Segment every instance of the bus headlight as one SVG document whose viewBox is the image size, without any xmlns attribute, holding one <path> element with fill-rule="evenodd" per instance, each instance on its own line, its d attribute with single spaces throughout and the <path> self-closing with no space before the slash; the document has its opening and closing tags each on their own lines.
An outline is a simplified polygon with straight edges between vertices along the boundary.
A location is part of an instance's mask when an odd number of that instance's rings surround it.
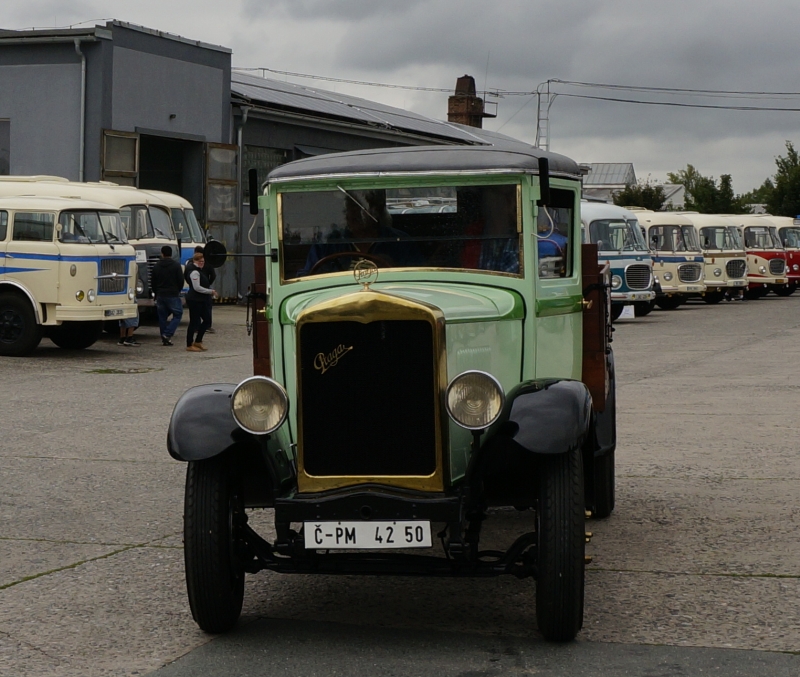
<svg viewBox="0 0 800 677">
<path fill-rule="evenodd" d="M 76 300 L 80 302 L 84 300 L 85 296 L 85 293 L 81 290 L 80 290 L 75 293 Z"/>
<path fill-rule="evenodd" d="M 764 266 L 760 266 L 759 268 L 759 272 L 762 274 L 766 274 L 767 272 L 767 268 Z"/>
<path fill-rule="evenodd" d="M 722 274 L 722 270 L 719 268 L 715 268 L 713 271 L 713 275 L 716 277 L 720 277 Z"/>
<path fill-rule="evenodd" d="M 622 279 L 621 277 L 617 275 L 613 275 L 611 281 L 611 285 L 612 289 L 619 289 L 622 285 Z"/>
<path fill-rule="evenodd" d="M 792 268 L 795 272 L 796 271 L 800 270 L 800 266 L 797 264 L 793 264 Z"/>
<path fill-rule="evenodd" d="M 447 387 L 445 401 L 448 414 L 458 425 L 470 430 L 481 430 L 488 427 L 497 420 L 503 408 L 505 396 L 501 385 L 492 375 L 480 371 L 467 371 L 455 377 Z"/>
<path fill-rule="evenodd" d="M 670 281 L 673 279 L 673 275 L 671 272 L 667 271 L 668 272 L 664 272 L 663 277 L 665 281 Z"/>
<path fill-rule="evenodd" d="M 253 376 L 241 382 L 235 389 L 231 399 L 231 409 L 234 419 L 240 427 L 248 432 L 259 435 L 268 434 L 277 429 L 284 421 L 288 412 L 288 398 L 284 389 L 281 385 L 272 379 L 262 376 Z"/>
<path fill-rule="evenodd" d="M 141 280 L 137 280 L 136 286 L 135 290 L 137 295 L 141 295 L 144 291 L 144 285 L 142 281 Z"/>
<path fill-rule="evenodd" d="M 129 300 L 133 301 L 135 298 L 136 293 L 133 289 L 129 289 L 127 296 L 128 296 Z"/>
<path fill-rule="evenodd" d="M 94 290 L 90 289 L 87 294 L 87 298 L 90 303 L 93 303 L 96 299 L 96 295 Z"/>
</svg>

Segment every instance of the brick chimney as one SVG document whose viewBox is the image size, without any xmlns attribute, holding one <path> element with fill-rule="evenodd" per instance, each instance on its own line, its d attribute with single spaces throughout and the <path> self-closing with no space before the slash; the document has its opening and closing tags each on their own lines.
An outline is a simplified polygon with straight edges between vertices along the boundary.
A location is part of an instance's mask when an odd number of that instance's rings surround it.
<svg viewBox="0 0 800 677">
<path fill-rule="evenodd" d="M 477 96 L 474 78 L 468 75 L 457 78 L 455 96 L 450 96 L 448 100 L 448 121 L 455 123 L 482 128 L 482 119 L 489 116 L 485 113 L 483 100 Z"/>
</svg>

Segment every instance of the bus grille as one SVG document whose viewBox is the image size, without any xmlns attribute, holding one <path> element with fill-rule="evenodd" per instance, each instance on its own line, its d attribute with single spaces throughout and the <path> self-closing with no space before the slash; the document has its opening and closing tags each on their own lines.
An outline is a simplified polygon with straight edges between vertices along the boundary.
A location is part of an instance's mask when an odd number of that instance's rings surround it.
<svg viewBox="0 0 800 677">
<path fill-rule="evenodd" d="M 119 258 L 111 258 L 109 259 L 101 259 L 100 264 L 100 273 L 101 279 L 98 279 L 98 292 L 104 294 L 110 294 L 125 293 L 127 290 L 127 269 L 128 263 L 125 259 Z M 107 278 L 101 277 L 115 274 L 120 277 Z"/>
<path fill-rule="evenodd" d="M 436 410 L 438 402 L 435 390 L 433 329 L 428 322 L 416 320 L 385 320 L 366 323 L 343 321 L 303 324 L 300 329 L 299 344 L 300 349 L 299 364 L 300 408 L 298 414 L 302 434 L 300 448 L 301 469 L 313 476 L 428 476 L 436 471 Z"/>
<path fill-rule="evenodd" d="M 681 282 L 688 283 L 698 282 L 701 278 L 702 274 L 702 265 L 695 263 L 679 265 L 678 270 L 678 277 Z"/>
<path fill-rule="evenodd" d="M 726 263 L 726 271 L 729 278 L 736 279 L 744 278 L 747 271 L 747 263 L 743 260 L 731 260 Z"/>
<path fill-rule="evenodd" d="M 769 263 L 769 270 L 772 275 L 780 275 L 784 274 L 785 270 L 785 259 L 772 258 Z"/>
<path fill-rule="evenodd" d="M 649 266 L 641 264 L 636 264 L 626 267 L 625 275 L 627 286 L 632 290 L 646 290 L 650 288 L 651 282 L 651 270 Z"/>
</svg>

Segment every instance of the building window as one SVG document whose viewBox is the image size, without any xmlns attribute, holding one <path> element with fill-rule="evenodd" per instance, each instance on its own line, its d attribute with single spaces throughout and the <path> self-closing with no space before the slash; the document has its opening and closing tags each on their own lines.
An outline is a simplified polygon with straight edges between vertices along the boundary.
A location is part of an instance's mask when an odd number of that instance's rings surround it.
<svg viewBox="0 0 800 677">
<path fill-rule="evenodd" d="M 10 120 L 6 119 L 0 119 L 0 175 L 10 175 Z"/>
<path fill-rule="evenodd" d="M 103 135 L 103 157 L 102 170 L 103 180 L 114 182 L 121 185 L 136 186 L 138 177 L 139 141 L 139 134 L 104 130 Z"/>
</svg>

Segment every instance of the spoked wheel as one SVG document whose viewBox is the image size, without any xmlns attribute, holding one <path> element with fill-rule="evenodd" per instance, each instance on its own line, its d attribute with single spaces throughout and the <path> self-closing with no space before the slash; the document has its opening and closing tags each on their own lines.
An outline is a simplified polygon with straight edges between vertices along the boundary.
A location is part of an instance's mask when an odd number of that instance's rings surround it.
<svg viewBox="0 0 800 677">
<path fill-rule="evenodd" d="M 537 557 L 536 612 L 539 630 L 546 639 L 553 641 L 571 641 L 581 628 L 583 619 L 584 583 L 585 514 L 581 449 L 545 457 L 542 462 L 537 511 Z"/>
<path fill-rule="evenodd" d="M 100 337 L 102 333 L 103 321 L 89 321 L 87 322 L 63 322 L 62 325 L 53 328 L 49 331 L 48 336 L 52 342 L 62 349 L 75 350 L 80 350 L 88 348 L 96 342 Z"/>
<path fill-rule="evenodd" d="M 721 302 L 725 296 L 725 292 L 719 291 L 717 292 L 706 292 L 704 296 L 702 297 L 704 302 L 708 304 L 717 304 Z"/>
<path fill-rule="evenodd" d="M 42 336 L 41 326 L 37 324 L 33 309 L 28 301 L 14 294 L 5 293 L 0 295 L 0 355 L 9 356 L 24 356 L 33 351 L 40 343 Z"/>
<path fill-rule="evenodd" d="M 244 511 L 239 482 L 229 459 L 225 454 L 213 458 L 188 464 L 186 484 L 184 519 L 184 543 L 187 592 L 193 617 L 202 630 L 211 633 L 222 633 L 232 628 L 240 617 L 244 595 L 244 569 L 238 554 L 238 529 L 244 518 Z"/>
<path fill-rule="evenodd" d="M 667 296 L 656 299 L 655 304 L 663 310 L 673 310 L 678 308 L 684 301 L 681 297 L 675 296 Z"/>
<path fill-rule="evenodd" d="M 641 302 L 634 302 L 634 315 L 637 317 L 642 317 L 647 315 L 652 311 L 655 306 L 655 301 L 643 301 Z"/>
</svg>

